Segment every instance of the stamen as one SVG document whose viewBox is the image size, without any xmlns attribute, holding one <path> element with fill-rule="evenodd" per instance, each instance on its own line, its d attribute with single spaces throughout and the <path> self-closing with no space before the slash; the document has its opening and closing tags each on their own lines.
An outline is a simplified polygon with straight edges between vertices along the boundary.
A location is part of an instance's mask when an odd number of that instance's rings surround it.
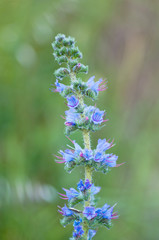
<svg viewBox="0 0 159 240">
<path fill-rule="evenodd" d="M 124 163 L 118 164 L 114 167 L 118 167 L 126 163 L 125 161 Z"/>
<path fill-rule="evenodd" d="M 74 141 L 72 140 L 67 136 L 66 136 L 68 139 L 69 140 L 74 144 Z"/>
</svg>

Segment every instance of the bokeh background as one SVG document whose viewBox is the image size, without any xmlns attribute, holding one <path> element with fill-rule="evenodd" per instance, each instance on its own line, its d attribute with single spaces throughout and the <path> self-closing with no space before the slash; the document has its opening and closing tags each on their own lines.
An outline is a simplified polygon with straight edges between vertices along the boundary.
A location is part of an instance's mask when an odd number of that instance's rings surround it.
<svg viewBox="0 0 159 240">
<path fill-rule="evenodd" d="M 116 145 L 112 151 L 120 157 L 118 163 L 126 162 L 126 164 L 112 170 L 110 174 L 104 175 L 99 173 L 94 175 L 96 185 L 102 186 L 100 205 L 106 202 L 112 205 L 117 202 L 116 210 L 120 213 L 120 218 L 114 221 L 114 226 L 110 231 L 101 227 L 94 239 L 125 240 L 159 240 L 159 161 L 158 157 L 159 139 L 159 21 L 159 0 L 152 0 L 67 0 L 26 0 L 0 0 L 0 140 L 0 240 L 66 240 L 72 235 L 72 227 L 63 228 L 59 222 L 60 215 L 57 211 L 57 205 L 63 205 L 63 201 L 58 198 L 57 192 L 61 192 L 61 188 L 76 187 L 76 184 L 83 175 L 83 169 L 76 169 L 71 174 L 67 174 L 61 165 L 55 163 L 52 154 L 56 154 L 59 149 L 64 149 L 68 141 L 64 136 L 64 129 L 63 120 L 60 116 L 67 109 L 63 99 L 57 94 L 49 91 L 50 84 L 55 82 L 53 72 L 58 66 L 53 59 L 51 43 L 58 32 L 75 37 L 78 45 L 84 56 L 83 63 L 89 65 L 89 74 L 83 77 L 86 81 L 91 75 L 96 75 L 96 80 L 101 77 L 108 79 L 108 90 L 101 93 L 97 105 L 101 109 L 106 109 L 109 120 L 107 127 L 92 135 L 92 146 L 95 147 L 98 138 L 114 138 Z M 81 133 L 75 133 L 70 137 L 82 143 Z"/>
</svg>

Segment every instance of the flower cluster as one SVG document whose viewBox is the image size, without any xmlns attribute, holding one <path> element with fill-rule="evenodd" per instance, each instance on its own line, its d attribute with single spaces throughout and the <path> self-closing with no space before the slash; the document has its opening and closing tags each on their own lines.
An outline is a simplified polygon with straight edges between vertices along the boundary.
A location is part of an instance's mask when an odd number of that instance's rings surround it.
<svg viewBox="0 0 159 240">
<path fill-rule="evenodd" d="M 74 227 L 73 237 L 76 239 L 76 238 L 79 239 L 81 238 L 84 233 L 82 226 L 80 225 L 82 221 L 82 219 L 79 220 L 81 221 L 75 221 L 73 225 Z"/>
<path fill-rule="evenodd" d="M 77 129 L 84 129 L 94 131 L 99 129 L 101 124 L 102 123 L 108 121 L 104 119 L 106 114 L 105 115 L 105 111 L 101 111 L 97 108 L 93 106 L 90 106 L 84 105 L 84 107 L 80 106 L 79 101 L 75 96 L 70 96 L 72 97 L 67 98 L 69 109 L 70 110 L 65 111 L 66 116 L 65 119 L 66 119 L 65 123 L 66 127 L 66 132 L 68 136 L 69 134 L 69 133 Z"/>
<path fill-rule="evenodd" d="M 102 171 L 100 172 L 106 173 L 108 172 L 110 168 L 119 166 L 124 163 L 118 164 L 115 162 L 118 160 L 118 156 L 112 153 L 106 153 L 107 150 L 114 146 L 113 142 L 114 141 L 110 142 L 105 139 L 99 139 L 98 142 L 96 149 L 92 150 L 93 149 L 86 149 L 88 148 L 83 149 L 75 142 L 77 141 L 70 141 L 74 144 L 74 148 L 68 149 L 64 151 L 60 150 L 59 152 L 62 156 L 63 157 L 57 156 L 55 157 L 58 158 L 57 163 L 65 163 L 65 169 L 69 172 L 77 166 L 81 165 L 84 166 L 90 166 L 93 170 L 98 171 Z"/>
<path fill-rule="evenodd" d="M 74 239 L 75 239 L 81 236 L 84 232 L 81 225 L 79 225 L 83 222 L 87 223 L 89 227 L 89 229 L 95 230 L 96 228 L 100 226 L 104 226 L 109 229 L 111 226 L 111 221 L 112 219 L 116 219 L 119 217 L 118 216 L 117 212 L 113 212 L 115 205 L 111 207 L 111 206 L 106 203 L 103 207 L 99 208 L 94 208 L 96 207 L 92 206 L 85 207 L 83 211 L 80 211 L 74 208 L 68 207 L 65 205 L 63 208 L 59 207 L 60 209 L 59 211 L 64 217 L 61 222 L 64 226 L 65 226 L 71 222 L 74 222 L 74 230 L 73 235 Z"/>
<path fill-rule="evenodd" d="M 104 226 L 109 229 L 111 226 L 111 220 L 118 218 L 118 214 L 113 212 L 115 205 L 111 206 L 106 203 L 103 207 L 97 208 L 97 199 L 96 194 L 100 192 L 100 187 L 94 185 L 92 178 L 93 171 L 99 171 L 103 173 L 109 172 L 111 168 L 120 166 L 122 164 L 117 164 L 118 156 L 108 152 L 110 148 L 114 146 L 114 142 L 104 139 L 99 139 L 96 148 L 92 150 L 90 143 L 90 131 L 94 132 L 103 127 L 103 123 L 107 122 L 106 116 L 106 112 L 101 110 L 95 106 L 89 106 L 84 103 L 84 97 L 88 97 L 93 100 L 96 100 L 100 92 L 107 89 L 106 81 L 102 79 L 94 82 L 95 76 L 90 77 L 86 82 L 81 79 L 81 74 L 88 74 L 88 68 L 89 67 L 79 62 L 83 55 L 75 44 L 75 39 L 71 37 L 67 37 L 63 34 L 58 34 L 55 38 L 55 40 L 52 45 L 54 52 L 53 54 L 59 65 L 64 64 L 64 67 L 61 67 L 55 71 L 56 81 L 51 90 L 53 92 L 57 92 L 66 99 L 66 104 L 69 108 L 65 112 L 65 116 L 61 116 L 65 119 L 65 125 L 66 129 L 65 134 L 67 137 L 72 143 L 74 147 L 68 146 L 67 150 L 60 150 L 56 160 L 57 163 L 64 163 L 66 172 L 70 172 L 77 166 L 83 166 L 85 169 L 85 180 L 81 179 L 77 184 L 77 188 L 63 188 L 64 193 L 59 193 L 60 198 L 67 201 L 67 206 L 65 203 L 64 207 L 59 207 L 59 212 L 63 217 L 60 223 L 64 226 L 73 222 L 74 231 L 70 240 L 90 240 L 94 237 L 99 226 Z M 74 140 L 69 139 L 68 135 L 76 130 L 80 130 L 82 132 L 84 141 L 84 149 Z M 71 79 L 70 84 L 68 85 L 61 83 L 64 78 Z M 80 210 L 74 207 L 79 204 L 80 206 Z"/>
<path fill-rule="evenodd" d="M 73 225 L 74 227 L 73 238 L 70 238 L 70 240 L 78 239 L 78 240 L 82 239 L 81 240 L 83 239 L 83 237 L 84 232 L 82 226 L 80 224 L 82 223 L 82 219 L 78 220 L 80 221 L 75 221 Z M 87 240 L 90 240 L 95 236 L 96 232 L 95 230 L 89 229 L 88 233 Z"/>
<path fill-rule="evenodd" d="M 84 201 L 88 201 L 89 197 L 91 200 L 92 205 L 94 205 L 94 195 L 98 193 L 99 192 L 101 188 L 99 187 L 97 187 L 90 183 L 89 179 L 86 179 L 85 184 L 82 179 L 81 179 L 77 185 L 77 190 L 73 188 L 68 189 L 70 190 L 63 188 L 66 194 L 59 193 L 60 197 L 65 200 L 68 200 L 68 203 L 70 207 L 72 207 L 79 203 L 83 202 Z"/>
<path fill-rule="evenodd" d="M 71 222 L 74 222 L 73 226 L 74 226 L 73 238 L 70 239 L 83 239 L 82 236 L 84 232 L 81 223 L 84 222 L 89 226 L 90 231 L 88 234 L 88 239 L 92 239 L 96 232 L 95 230 L 98 226 L 102 225 L 108 228 L 108 230 L 111 226 L 111 219 L 115 219 L 119 217 L 115 211 L 113 214 L 113 210 L 115 205 L 111 207 L 110 205 L 106 204 L 101 208 L 95 208 L 94 195 L 98 193 L 100 191 L 100 187 L 95 187 L 93 183 L 92 185 L 88 179 L 87 178 L 85 182 L 81 179 L 77 185 L 77 190 L 73 188 L 67 189 L 62 189 L 67 193 L 65 194 L 58 193 L 60 194 L 62 199 L 64 199 L 68 201 L 68 207 L 65 205 L 63 208 L 59 207 L 60 208 L 59 212 L 63 215 L 64 218 L 62 219 L 61 223 L 65 226 Z M 82 202 L 83 201 L 88 201 L 88 198 L 92 199 L 91 200 L 91 206 L 89 206 L 85 207 L 83 211 L 80 211 L 74 208 L 73 207 L 77 204 Z"/>
<path fill-rule="evenodd" d="M 66 98 L 71 96 L 75 94 L 77 90 L 78 91 L 81 91 L 81 94 L 92 99 L 92 100 L 96 100 L 98 95 L 100 91 L 103 91 L 107 89 L 106 82 L 107 84 L 106 80 L 100 79 L 99 80 L 95 82 L 94 80 L 95 76 L 93 76 L 89 78 L 87 82 L 84 82 L 79 78 L 70 85 L 61 84 L 57 78 L 55 84 L 52 84 L 52 87 L 54 88 L 49 89 L 53 92 L 59 92 L 61 96 L 65 97 Z"/>
</svg>

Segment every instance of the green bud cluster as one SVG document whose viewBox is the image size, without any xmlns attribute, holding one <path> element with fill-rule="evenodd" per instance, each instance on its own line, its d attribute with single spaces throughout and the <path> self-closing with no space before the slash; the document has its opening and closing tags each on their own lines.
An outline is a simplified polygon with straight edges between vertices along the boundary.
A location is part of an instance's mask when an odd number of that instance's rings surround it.
<svg viewBox="0 0 159 240">
<path fill-rule="evenodd" d="M 71 37 L 67 37 L 63 34 L 58 34 L 55 39 L 55 40 L 52 44 L 54 51 L 53 56 L 54 54 L 55 59 L 60 65 L 64 63 L 66 64 L 66 68 L 60 68 L 54 72 L 57 79 L 61 80 L 64 78 L 69 76 L 69 74 L 74 73 L 78 74 L 79 73 L 83 73 L 87 74 L 88 72 L 88 67 L 78 61 L 82 58 L 82 54 L 79 49 L 79 48 L 75 46 L 75 39 Z"/>
<path fill-rule="evenodd" d="M 97 100 L 97 92 L 94 91 L 90 89 L 88 89 L 86 82 L 83 81 L 79 78 L 77 78 L 70 86 L 66 86 L 66 88 L 62 91 L 60 93 L 61 96 L 66 98 L 72 95 L 76 95 L 76 92 L 80 92 L 82 95 L 87 97 L 94 101 Z M 55 71 L 56 77 L 58 76 L 59 79 L 62 75 L 64 75 L 66 76 L 70 74 L 69 71 L 67 75 L 67 72 L 65 71 L 69 70 L 65 68 L 61 68 Z M 60 73 L 59 75 L 59 71 L 60 69 Z"/>
</svg>

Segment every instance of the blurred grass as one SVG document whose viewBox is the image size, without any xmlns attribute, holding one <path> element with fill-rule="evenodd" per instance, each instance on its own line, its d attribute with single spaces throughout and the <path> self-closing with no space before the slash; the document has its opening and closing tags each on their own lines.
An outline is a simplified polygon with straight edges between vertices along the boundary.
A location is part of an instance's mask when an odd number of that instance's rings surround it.
<svg viewBox="0 0 159 240">
<path fill-rule="evenodd" d="M 113 169 L 109 175 L 94 174 L 96 184 L 102 186 L 101 197 L 101 205 L 105 202 L 112 204 L 119 202 L 116 208 L 120 214 L 120 219 L 114 222 L 114 227 L 109 231 L 101 228 L 97 234 L 96 239 L 125 240 L 139 239 L 148 240 L 158 240 L 159 233 L 158 226 L 159 205 L 158 176 L 158 170 L 159 102 L 158 98 L 159 82 L 159 34 L 158 30 L 159 22 L 159 2 L 146 0 L 93 1 L 75 0 L 45 1 L 1 0 L 0 5 L 0 108 L 0 187 L 0 240 L 35 240 L 68 239 L 71 234 L 72 228 L 63 229 L 60 224 L 56 205 L 64 204 L 57 197 L 56 191 L 61 191 L 62 187 L 75 187 L 77 182 L 83 175 L 83 169 L 76 170 L 70 175 L 63 170 L 63 166 L 55 164 L 52 154 L 65 147 L 68 142 L 63 133 L 63 119 L 59 118 L 66 108 L 62 98 L 57 94 L 52 94 L 49 90 L 50 84 L 55 82 L 53 72 L 57 67 L 52 54 L 51 43 L 57 33 L 61 32 L 76 38 L 78 45 L 84 56 L 83 63 L 89 64 L 89 76 L 95 75 L 97 79 L 101 77 L 108 77 L 108 90 L 100 95 L 97 106 L 107 110 L 109 121 L 106 127 L 92 136 L 92 146 L 95 146 L 98 138 L 115 138 L 116 145 L 112 151 L 119 155 L 119 162 L 127 163 L 118 169 Z M 56 189 L 54 197 L 50 203 L 43 199 L 25 198 L 30 191 L 25 186 L 29 181 L 36 187 L 35 183 L 52 186 Z M 81 133 L 75 133 L 71 138 L 82 142 Z M 20 189 L 16 183 L 21 183 Z M 19 196 L 24 196 L 24 202 Z"/>
</svg>

